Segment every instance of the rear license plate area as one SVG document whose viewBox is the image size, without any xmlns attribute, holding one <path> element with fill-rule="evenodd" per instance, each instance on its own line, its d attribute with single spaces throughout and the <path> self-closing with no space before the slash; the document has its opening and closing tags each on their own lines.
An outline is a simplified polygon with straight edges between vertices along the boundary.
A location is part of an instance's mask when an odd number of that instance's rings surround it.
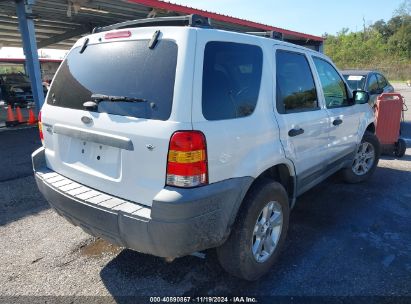
<svg viewBox="0 0 411 304">
<path fill-rule="evenodd" d="M 67 165 L 78 170 L 85 172 L 92 175 L 108 177 L 115 179 L 120 178 L 121 164 L 121 150 L 118 148 L 92 142 L 82 140 L 62 135 L 61 138 L 64 143 L 58 147 L 69 147 L 60 151 L 62 161 Z"/>
</svg>

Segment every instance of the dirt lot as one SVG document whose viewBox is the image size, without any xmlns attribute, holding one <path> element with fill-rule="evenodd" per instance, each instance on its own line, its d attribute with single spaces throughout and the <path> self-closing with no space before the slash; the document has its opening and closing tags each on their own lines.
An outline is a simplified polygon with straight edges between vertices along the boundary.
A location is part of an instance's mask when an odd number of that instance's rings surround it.
<svg viewBox="0 0 411 304">
<path fill-rule="evenodd" d="M 411 149 L 408 148 L 406 156 L 401 159 L 385 157 L 380 161 L 378 170 L 369 182 L 357 185 L 345 185 L 335 175 L 300 197 L 291 216 L 287 243 L 277 264 L 267 276 L 255 283 L 242 282 L 226 275 L 217 264 L 211 252 L 205 259 L 192 256 L 178 259 L 170 264 L 165 263 L 162 259 L 115 247 L 101 240 L 91 238 L 80 229 L 71 225 L 51 210 L 37 189 L 31 172 L 30 153 L 40 145 L 36 128 L 4 132 L 0 130 L 0 296 L 32 295 L 99 296 L 109 296 L 105 300 L 113 299 L 119 302 L 126 302 L 124 296 L 223 295 L 287 295 L 368 296 L 373 295 L 396 296 L 411 296 Z M 409 138 L 407 147 L 411 147 L 411 89 L 399 84 L 398 89 L 408 100 L 407 122 L 403 125 L 403 136 Z"/>
</svg>

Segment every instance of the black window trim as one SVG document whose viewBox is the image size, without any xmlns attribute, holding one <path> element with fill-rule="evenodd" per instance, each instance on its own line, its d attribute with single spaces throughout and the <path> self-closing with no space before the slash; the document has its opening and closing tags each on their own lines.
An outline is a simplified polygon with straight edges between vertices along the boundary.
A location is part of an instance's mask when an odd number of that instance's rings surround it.
<svg viewBox="0 0 411 304">
<path fill-rule="evenodd" d="M 325 62 L 331 65 L 331 66 L 336 72 L 337 73 L 344 84 L 345 89 L 348 103 L 338 106 L 334 106 L 328 107 L 325 100 L 324 91 L 323 92 L 324 101 L 324 105 L 326 109 L 332 109 L 349 107 L 355 105 L 355 102 L 350 101 L 353 99 L 351 93 L 349 92 L 351 92 L 348 85 L 345 80 L 343 76 L 342 78 L 341 75 L 338 70 L 334 65 L 333 63 L 326 59 L 318 56 L 312 56 L 313 60 L 316 58 Z M 316 69 L 317 75 L 319 78 L 318 72 Z M 320 80 L 321 88 L 322 90 L 322 85 Z"/>
<path fill-rule="evenodd" d="M 314 84 L 316 92 L 317 100 L 317 106 L 313 108 L 307 108 L 298 110 L 288 110 L 288 111 L 284 109 L 284 112 L 280 111 L 279 110 L 277 106 L 277 64 L 276 64 L 275 77 L 276 90 L 275 91 L 275 110 L 276 110 L 278 114 L 283 115 L 299 113 L 317 111 L 322 109 L 320 105 L 319 104 L 319 99 L 317 83 L 313 73 L 312 67 L 308 57 L 306 53 L 301 51 L 297 50 L 296 51 L 278 47 L 275 50 L 275 64 L 276 62 L 277 54 L 278 51 L 281 51 L 295 54 L 302 55 L 304 56 L 306 60 L 311 73 L 311 74 Z"/>
<path fill-rule="evenodd" d="M 364 91 L 367 91 L 368 86 L 368 82 L 370 74 L 371 73 L 367 73 L 365 76 L 365 80 L 363 88 Z"/>
</svg>

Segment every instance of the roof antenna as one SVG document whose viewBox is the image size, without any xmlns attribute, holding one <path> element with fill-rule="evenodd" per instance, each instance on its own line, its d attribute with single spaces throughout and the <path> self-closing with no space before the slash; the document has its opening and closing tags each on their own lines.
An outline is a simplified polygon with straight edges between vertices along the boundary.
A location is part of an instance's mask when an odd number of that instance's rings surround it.
<svg viewBox="0 0 411 304">
<path fill-rule="evenodd" d="M 86 38 L 82 46 L 82 47 L 79 52 L 81 54 L 84 52 L 88 45 L 89 39 L 90 38 Z"/>
<path fill-rule="evenodd" d="M 149 45 L 147 46 L 151 49 L 154 49 L 158 41 L 159 36 L 161 32 L 159 31 L 161 30 L 156 30 L 158 31 L 155 31 L 150 41 L 149 40 Z"/>
</svg>

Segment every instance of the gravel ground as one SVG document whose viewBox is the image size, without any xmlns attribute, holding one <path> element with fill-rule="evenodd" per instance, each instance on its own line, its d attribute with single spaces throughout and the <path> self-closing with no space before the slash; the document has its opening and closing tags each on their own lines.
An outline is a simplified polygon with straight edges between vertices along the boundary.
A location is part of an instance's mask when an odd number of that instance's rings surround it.
<svg viewBox="0 0 411 304">
<path fill-rule="evenodd" d="M 178 259 L 169 264 L 158 258 L 119 248 L 85 234 L 80 228 L 71 225 L 51 210 L 36 188 L 34 179 L 31 175 L 30 154 L 39 144 L 36 128 L 13 131 L 0 132 L 0 216 L 0 296 L 32 295 L 51 296 L 104 296 L 119 302 L 125 302 L 123 296 L 184 295 L 270 295 L 381 296 L 411 296 L 411 149 L 408 148 L 406 156 L 400 159 L 384 156 L 371 180 L 360 185 L 347 185 L 342 183 L 337 176 L 332 177 L 300 197 L 291 215 L 288 237 L 283 253 L 272 271 L 260 281 L 255 283 L 243 282 L 226 275 L 218 265 L 212 252 L 208 252 L 206 259 L 190 256 Z M 403 129 L 403 136 L 411 139 L 411 110 Z M 411 109 L 411 89 L 399 84 L 398 89 L 406 98 Z"/>
</svg>

